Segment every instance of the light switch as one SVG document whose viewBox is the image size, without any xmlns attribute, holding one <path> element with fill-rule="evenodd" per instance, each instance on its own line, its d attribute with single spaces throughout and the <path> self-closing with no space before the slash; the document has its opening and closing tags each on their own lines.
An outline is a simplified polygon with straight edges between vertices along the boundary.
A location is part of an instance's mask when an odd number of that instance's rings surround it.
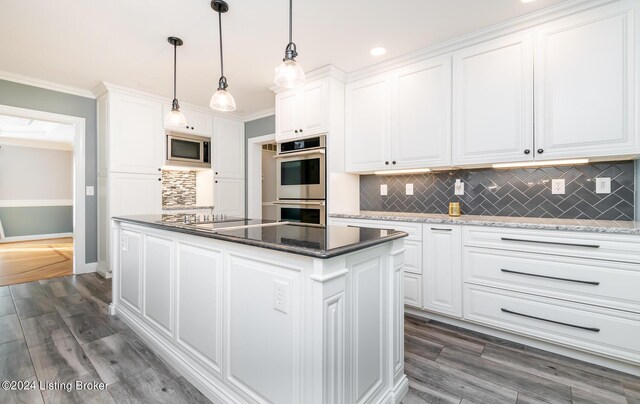
<svg viewBox="0 0 640 404">
<path fill-rule="evenodd" d="M 460 179 L 456 179 L 454 190 L 455 195 L 464 195 L 464 184 Z"/>
<path fill-rule="evenodd" d="M 565 180 L 563 179 L 553 179 L 552 182 L 552 194 L 565 194 Z"/>
<path fill-rule="evenodd" d="M 414 193 L 413 184 L 406 184 L 406 195 L 413 195 Z"/>
<path fill-rule="evenodd" d="M 388 191 L 387 184 L 381 184 L 380 187 L 380 194 L 381 196 L 385 196 L 388 195 Z"/>
<path fill-rule="evenodd" d="M 94 186 L 86 186 L 86 196 L 94 196 L 95 194 L 95 190 Z"/>
<path fill-rule="evenodd" d="M 604 177 L 606 178 L 596 178 L 596 193 L 599 194 L 610 194 L 611 192 L 611 178 L 608 178 Z"/>
</svg>

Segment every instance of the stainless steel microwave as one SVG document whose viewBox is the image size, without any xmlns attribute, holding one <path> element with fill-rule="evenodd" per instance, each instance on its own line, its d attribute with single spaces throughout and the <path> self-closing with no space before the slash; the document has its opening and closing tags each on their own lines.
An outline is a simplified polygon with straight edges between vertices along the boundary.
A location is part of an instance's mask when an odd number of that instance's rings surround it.
<svg viewBox="0 0 640 404">
<path fill-rule="evenodd" d="M 166 134 L 166 159 L 165 164 L 169 166 L 178 166 L 198 168 L 204 169 L 211 168 L 211 139 L 207 137 L 198 136 L 167 131 Z"/>
</svg>

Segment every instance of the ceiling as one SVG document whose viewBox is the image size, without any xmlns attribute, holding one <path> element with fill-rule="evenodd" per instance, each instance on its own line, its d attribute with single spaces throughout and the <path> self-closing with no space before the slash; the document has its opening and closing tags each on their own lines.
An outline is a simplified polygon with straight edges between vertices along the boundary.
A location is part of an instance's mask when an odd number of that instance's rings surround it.
<svg viewBox="0 0 640 404">
<path fill-rule="evenodd" d="M 0 115 L 0 141 L 8 139 L 21 140 L 51 143 L 59 143 L 67 145 L 73 145 L 75 132 L 73 126 L 69 125 L 50 122 L 34 120 L 25 118 Z"/>
<path fill-rule="evenodd" d="M 170 35 L 180 36 L 186 44 L 178 50 L 178 99 L 206 107 L 219 79 L 217 19 L 207 0 L 55 0 L 0 0 L 0 7 L 6 17 L 0 27 L 0 70 L 85 89 L 92 89 L 100 80 L 169 97 L 172 93 L 172 48 L 165 39 Z M 300 54 L 298 60 L 307 71 L 330 64 L 349 72 L 447 40 L 563 1 L 559 0 L 537 0 L 527 4 L 516 0 L 317 0 L 298 1 L 294 2 L 294 38 Z M 228 0 L 230 11 L 223 16 L 225 71 L 240 114 L 249 114 L 273 107 L 274 98 L 268 87 L 272 84 L 273 70 L 281 61 L 287 41 L 288 2 L 284 0 Z M 383 46 L 388 50 L 385 56 L 374 57 L 368 53 L 373 46 Z"/>
</svg>

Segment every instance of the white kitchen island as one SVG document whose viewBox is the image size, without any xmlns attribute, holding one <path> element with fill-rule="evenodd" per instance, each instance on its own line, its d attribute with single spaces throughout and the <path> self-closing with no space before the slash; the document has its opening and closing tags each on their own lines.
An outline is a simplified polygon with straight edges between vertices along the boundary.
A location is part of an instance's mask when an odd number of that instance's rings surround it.
<svg viewBox="0 0 640 404">
<path fill-rule="evenodd" d="M 239 227 L 256 221 L 204 225 L 179 225 L 167 223 L 159 215 L 115 218 L 113 297 L 111 311 L 127 324 L 212 401 L 223 403 L 399 403 L 409 389 L 404 370 L 403 335 L 403 233 L 390 230 L 333 227 L 321 228 L 283 224 L 253 227 Z"/>
</svg>

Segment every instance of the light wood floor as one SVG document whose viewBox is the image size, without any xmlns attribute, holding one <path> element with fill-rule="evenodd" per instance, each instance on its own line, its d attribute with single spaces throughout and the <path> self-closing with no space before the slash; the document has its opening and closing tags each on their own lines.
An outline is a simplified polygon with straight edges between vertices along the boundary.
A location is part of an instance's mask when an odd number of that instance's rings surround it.
<svg viewBox="0 0 640 404">
<path fill-rule="evenodd" d="M 73 274 L 73 238 L 59 238 L 51 239 L 0 244 L 0 286 L 15 284 L 68 275 Z"/>
</svg>

